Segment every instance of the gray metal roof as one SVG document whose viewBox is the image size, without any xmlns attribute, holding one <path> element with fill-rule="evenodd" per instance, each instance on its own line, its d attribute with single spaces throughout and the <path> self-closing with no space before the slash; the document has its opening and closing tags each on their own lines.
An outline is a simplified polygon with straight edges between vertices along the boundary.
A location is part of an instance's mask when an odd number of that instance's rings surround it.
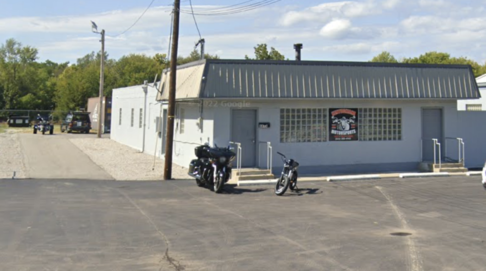
<svg viewBox="0 0 486 271">
<path fill-rule="evenodd" d="M 480 94 L 471 67 L 467 65 L 445 65 L 399 64 L 360 62 L 281 61 L 216 60 L 204 60 L 178 67 L 176 99 L 205 98 L 325 98 L 353 99 L 372 98 L 384 99 L 403 98 L 462 99 L 479 98 Z M 168 79 L 161 78 L 167 82 L 161 85 L 162 94 L 159 99 L 165 100 L 168 98 Z"/>
</svg>

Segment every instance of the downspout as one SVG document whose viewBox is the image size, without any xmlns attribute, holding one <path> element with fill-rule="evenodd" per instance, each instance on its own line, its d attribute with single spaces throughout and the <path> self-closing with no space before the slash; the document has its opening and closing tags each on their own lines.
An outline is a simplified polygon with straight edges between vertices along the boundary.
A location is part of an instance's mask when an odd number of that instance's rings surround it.
<svg viewBox="0 0 486 271">
<path fill-rule="evenodd" d="M 145 79 L 143 87 L 144 96 L 144 100 L 143 119 L 143 134 L 142 149 L 142 153 L 144 153 L 145 147 L 145 142 L 146 124 L 146 115 L 147 99 L 148 85 L 148 81 L 146 80 Z"/>
</svg>

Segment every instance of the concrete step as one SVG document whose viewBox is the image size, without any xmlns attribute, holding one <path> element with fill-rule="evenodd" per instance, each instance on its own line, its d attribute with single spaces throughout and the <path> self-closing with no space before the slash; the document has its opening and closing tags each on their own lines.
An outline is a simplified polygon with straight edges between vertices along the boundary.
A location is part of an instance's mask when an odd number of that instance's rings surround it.
<svg viewBox="0 0 486 271">
<path fill-rule="evenodd" d="M 269 174 L 270 172 L 270 171 L 266 169 L 247 169 L 243 170 L 243 168 L 239 173 L 240 176 L 256 175 Z"/>
<path fill-rule="evenodd" d="M 239 176 L 238 179 L 239 181 L 256 180 L 264 180 L 275 179 L 275 176 L 272 174 L 260 174 L 256 175 L 257 174 L 253 175 L 247 175 Z"/>
<path fill-rule="evenodd" d="M 439 164 L 435 164 L 431 162 L 423 162 L 419 164 L 419 171 L 422 172 L 439 172 L 441 168 L 443 169 L 445 168 L 453 170 L 456 169 L 465 169 L 463 163 L 441 163 L 440 167 L 439 168 Z M 446 172 L 444 171 L 442 170 L 442 172 Z M 458 172 L 462 172 L 464 171 L 460 171 Z"/>
<path fill-rule="evenodd" d="M 435 172 L 468 172 L 468 169 L 464 168 L 460 168 L 454 167 L 450 168 L 448 167 L 446 168 L 442 167 L 441 169 L 437 168 Z"/>
<path fill-rule="evenodd" d="M 441 163 L 440 167 L 443 168 L 462 168 L 464 167 L 463 163 Z M 439 168 L 439 164 L 433 164 L 434 169 L 435 168 Z"/>
</svg>

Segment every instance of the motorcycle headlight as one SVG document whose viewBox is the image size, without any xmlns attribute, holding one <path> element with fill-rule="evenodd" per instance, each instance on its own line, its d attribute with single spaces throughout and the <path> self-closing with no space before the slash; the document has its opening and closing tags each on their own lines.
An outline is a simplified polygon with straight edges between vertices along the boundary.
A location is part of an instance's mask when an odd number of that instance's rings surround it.
<svg viewBox="0 0 486 271">
<path fill-rule="evenodd" d="M 219 160 L 220 163 L 225 163 L 227 159 L 227 158 L 223 156 L 224 157 L 220 157 Z"/>
</svg>

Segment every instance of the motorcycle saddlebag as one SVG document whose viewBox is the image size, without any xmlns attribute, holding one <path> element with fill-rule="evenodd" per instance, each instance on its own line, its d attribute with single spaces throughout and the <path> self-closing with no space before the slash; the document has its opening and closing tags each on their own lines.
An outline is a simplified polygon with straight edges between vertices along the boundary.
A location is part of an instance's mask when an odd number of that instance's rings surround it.
<svg viewBox="0 0 486 271">
<path fill-rule="evenodd" d="M 188 173 L 189 175 L 194 177 L 196 174 L 200 174 L 201 173 L 196 171 L 199 170 L 201 165 L 204 164 L 198 159 L 192 159 L 189 165 Z"/>
</svg>

